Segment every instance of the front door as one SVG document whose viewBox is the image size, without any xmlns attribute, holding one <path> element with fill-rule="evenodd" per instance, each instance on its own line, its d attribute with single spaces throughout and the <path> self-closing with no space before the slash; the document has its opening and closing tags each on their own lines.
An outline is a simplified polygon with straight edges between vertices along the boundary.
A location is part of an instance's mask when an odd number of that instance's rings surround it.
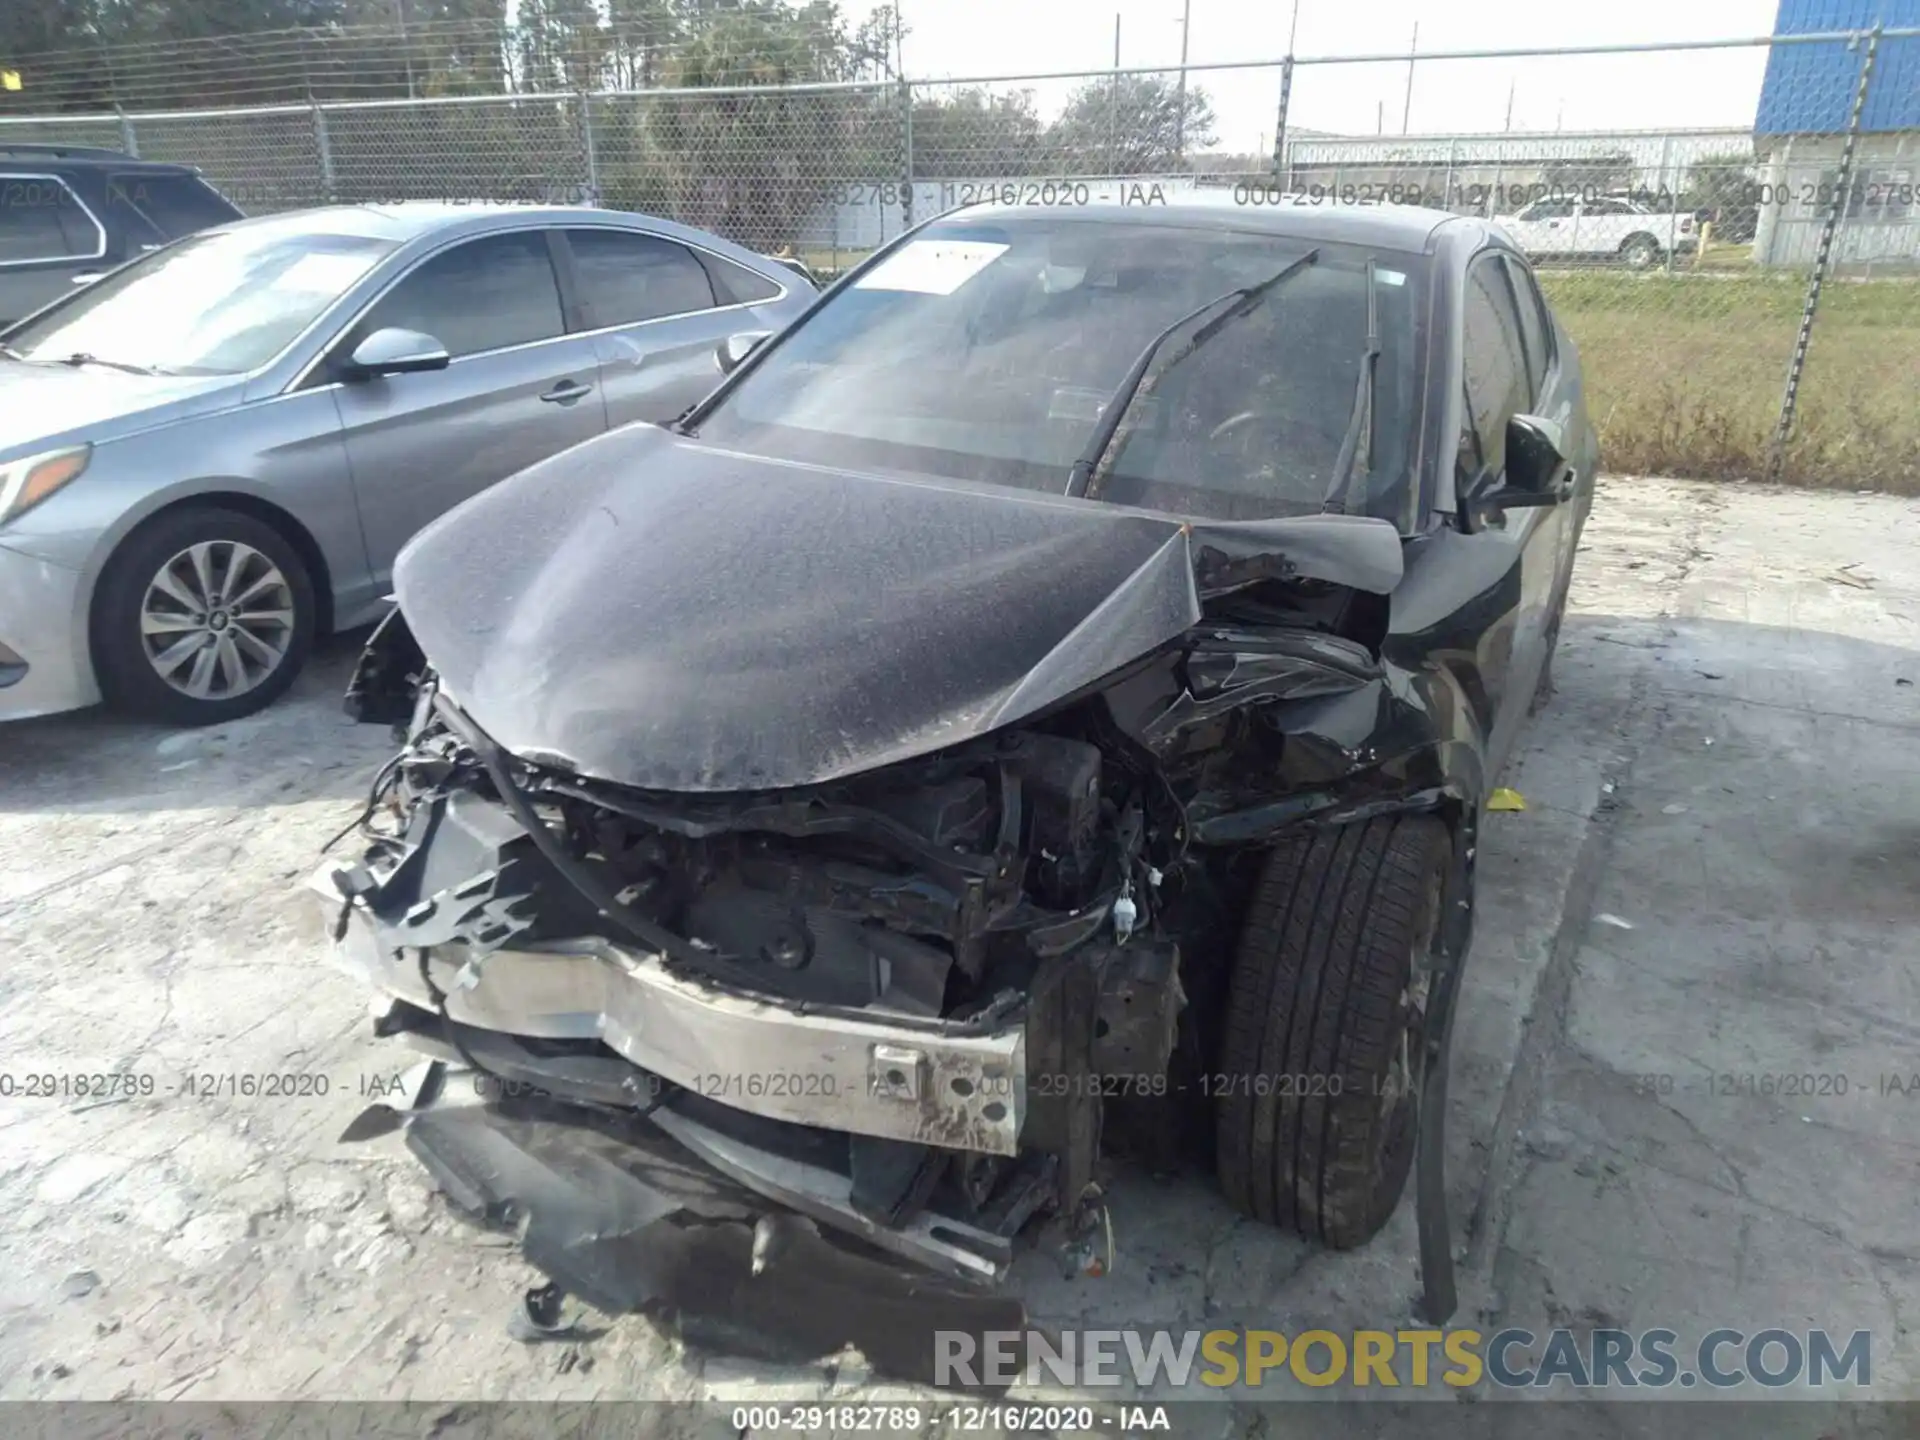
<svg viewBox="0 0 1920 1440">
<path fill-rule="evenodd" d="M 1567 505 L 1510 509 L 1470 537 L 1481 554 L 1480 570 L 1504 575 L 1499 590 L 1508 598 L 1508 612 L 1483 635 L 1479 667 L 1489 704 L 1491 732 L 1487 740 L 1491 774 L 1501 766 L 1524 718 L 1546 659 L 1546 647 L 1568 523 Z M 1463 497 L 1483 495 L 1504 481 L 1507 423 L 1516 415 L 1535 411 L 1535 384 L 1518 303 L 1505 259 L 1495 250 L 1478 255 L 1467 271 L 1463 300 L 1462 367 L 1469 424 L 1463 437 L 1460 465 Z"/>
<path fill-rule="evenodd" d="M 534 229 L 476 237 L 430 256 L 396 284 L 342 339 L 343 353 L 377 329 L 399 326 L 437 339 L 452 358 L 446 370 L 343 383 L 334 388 L 373 573 L 384 578 L 401 546 L 424 525 L 467 498 L 549 456 L 603 432 L 606 422 L 592 340 L 568 334 L 546 231 Z"/>
</svg>

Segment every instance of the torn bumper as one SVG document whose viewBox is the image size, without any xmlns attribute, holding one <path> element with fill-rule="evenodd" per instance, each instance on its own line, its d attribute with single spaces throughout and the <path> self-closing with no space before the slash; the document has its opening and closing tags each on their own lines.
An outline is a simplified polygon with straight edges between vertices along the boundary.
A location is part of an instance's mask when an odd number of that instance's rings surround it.
<svg viewBox="0 0 1920 1440">
<path fill-rule="evenodd" d="M 815 1358 L 854 1345 L 884 1374 L 912 1382 L 933 1384 L 937 1334 L 1022 1328 L 1026 1312 L 1016 1300 L 943 1285 L 840 1246 L 802 1221 L 774 1216 L 762 1199 L 687 1155 L 681 1135 L 670 1139 L 645 1120 L 600 1116 L 540 1101 L 516 1101 L 496 1106 L 463 1106 L 422 1112 L 408 1126 L 407 1145 L 455 1206 L 480 1223 L 517 1233 L 526 1258 L 563 1290 L 610 1314 L 671 1306 L 686 1336 L 773 1361 Z"/>
<path fill-rule="evenodd" d="M 1026 1035 L 1018 1018 L 976 1035 L 813 1014 L 802 1007 L 730 992 L 671 969 L 660 957 L 596 938 L 553 948 L 497 950 L 462 978 L 465 946 L 431 947 L 426 963 L 453 1022 L 534 1040 L 598 1040 L 652 1076 L 728 1106 L 767 1118 L 880 1138 L 1009 1157 L 1017 1155 L 1027 1107 Z M 434 1010 L 416 952 L 382 946 L 377 921 L 356 901 L 333 951 L 336 964 L 383 996 Z M 308 884 L 321 922 L 336 928 L 344 905 L 332 879 L 334 866 L 322 866 Z"/>
<path fill-rule="evenodd" d="M 655 1148 L 664 1142 L 735 1187 L 937 1273 L 979 1285 L 1000 1281 L 1012 1261 L 1012 1238 L 1043 1201 L 1054 1170 L 1042 1157 L 1019 1154 L 1027 1091 L 1025 1033 L 1017 1020 L 983 1034 L 955 1035 L 810 1013 L 802 1006 L 729 992 L 671 970 L 656 957 L 594 938 L 562 947 L 492 951 L 463 986 L 464 946 L 427 947 L 424 964 L 446 1002 L 443 1022 L 421 972 L 421 951 L 381 942 L 381 924 L 358 900 L 344 907 L 328 865 L 309 879 L 312 917 L 333 935 L 333 962 L 375 992 L 376 1029 L 447 1061 L 478 1065 L 509 1104 L 529 1095 L 569 1102 L 579 1116 L 627 1110 Z M 959 1151 L 1000 1158 L 1014 1178 L 988 1206 L 927 1203 L 891 1214 L 863 1189 L 853 1149 L 886 1145 L 911 1154 Z M 455 1155 L 423 1152 L 437 1130 L 415 1124 L 412 1147 L 456 1202 L 477 1214 L 520 1203 Z M 608 1188 L 596 1181 L 589 1188 L 612 1226 L 631 1218 L 624 1180 Z M 461 1134 L 496 1150 L 500 1142 L 470 1129 Z"/>
</svg>

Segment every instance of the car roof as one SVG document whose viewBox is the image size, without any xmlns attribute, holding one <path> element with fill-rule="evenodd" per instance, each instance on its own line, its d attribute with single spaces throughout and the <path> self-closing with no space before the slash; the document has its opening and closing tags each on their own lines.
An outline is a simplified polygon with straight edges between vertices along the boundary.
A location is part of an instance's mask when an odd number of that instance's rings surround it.
<svg viewBox="0 0 1920 1440">
<path fill-rule="evenodd" d="M 1149 194 L 1165 181 L 1149 176 L 1121 182 L 1123 198 L 1106 198 L 1106 184 L 1085 204 L 1025 205 L 993 201 L 948 212 L 942 218 L 1005 218 L 1040 214 L 1093 221 L 1266 233 L 1304 240 L 1419 253 L 1432 249 L 1437 232 L 1451 224 L 1472 222 L 1443 210 L 1367 202 L 1345 202 L 1284 193 L 1263 180 L 1219 190 L 1201 190 L 1157 200 L 1129 198 L 1135 189 Z"/>
<path fill-rule="evenodd" d="M 156 174 L 199 174 L 195 167 L 179 163 L 147 160 L 127 153 L 103 148 L 0 141 L 0 164 L 8 167 L 30 165 L 46 171 L 110 168 L 123 171 L 133 169 Z"/>
<path fill-rule="evenodd" d="M 373 205 L 337 205 L 276 212 L 228 222 L 217 228 L 231 230 L 277 227 L 292 233 L 328 233 L 358 235 L 401 243 L 426 235 L 471 224 L 479 226 L 503 214 L 530 215 L 585 213 L 584 208 L 560 208 L 496 203 L 422 202 Z"/>
<path fill-rule="evenodd" d="M 635 213 L 582 205 L 556 205 L 533 202 L 475 202 L 452 200 L 329 206 L 281 212 L 228 222 L 214 228 L 225 230 L 278 226 L 290 233 L 321 233 L 364 236 L 403 244 L 428 235 L 452 235 L 496 228 L 507 219 L 536 224 L 629 224 L 640 221 L 669 230 L 685 229 L 671 222 Z"/>
</svg>

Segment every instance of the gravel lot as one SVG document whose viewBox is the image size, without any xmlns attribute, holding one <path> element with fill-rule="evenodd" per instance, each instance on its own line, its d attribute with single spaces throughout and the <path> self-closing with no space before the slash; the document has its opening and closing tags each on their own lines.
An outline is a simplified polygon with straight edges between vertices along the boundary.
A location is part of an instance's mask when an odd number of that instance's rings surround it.
<svg viewBox="0 0 1920 1440">
<path fill-rule="evenodd" d="M 1530 808 L 1489 818 L 1478 934 L 1456 1041 L 1451 1185 L 1464 1262 L 1459 1323 L 1870 1328 L 1876 1395 L 1920 1396 L 1909 1325 L 1920 1299 L 1920 1097 L 1883 1094 L 1875 1077 L 1920 1071 L 1920 500 L 1618 479 L 1604 484 L 1578 568 L 1554 702 L 1534 723 L 1511 776 Z M 294 888 L 356 809 L 388 738 L 339 716 L 353 641 L 332 644 L 287 701 L 249 722 L 175 734 L 89 713 L 0 730 L 0 1206 L 0 1399 L 732 1397 L 855 1387 L 856 1363 L 776 1369 L 684 1343 L 649 1320 L 623 1317 L 586 1343 L 526 1347 L 506 1334 L 508 1308 L 535 1276 L 506 1241 L 481 1236 L 447 1213 L 397 1139 L 340 1147 L 335 1137 L 408 1058 L 370 1040 L 361 993 L 321 963 L 301 924 Z M 1044 1255 L 1024 1258 L 1015 1278 L 1042 1322 L 1093 1325 L 1398 1326 L 1415 1290 L 1412 1203 L 1365 1252 L 1327 1255 L 1233 1217 L 1202 1177 L 1170 1181 L 1115 1177 L 1116 1273 L 1068 1283 Z M 106 1071 L 152 1078 L 148 1097 L 26 1098 L 27 1077 Z M 1782 1097 L 1736 1077 L 1819 1072 L 1850 1077 L 1849 1094 Z M 224 1076 L 324 1076 L 327 1093 L 286 1098 L 226 1093 Z"/>
</svg>

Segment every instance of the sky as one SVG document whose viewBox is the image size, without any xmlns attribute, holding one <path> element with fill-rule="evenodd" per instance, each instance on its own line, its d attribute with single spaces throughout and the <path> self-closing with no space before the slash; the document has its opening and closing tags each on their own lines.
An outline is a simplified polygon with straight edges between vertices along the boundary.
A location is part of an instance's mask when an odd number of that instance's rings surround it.
<svg viewBox="0 0 1920 1440">
<path fill-rule="evenodd" d="M 1409 102 L 1407 62 L 1296 67 L 1288 125 L 1351 134 L 1439 134 L 1510 129 L 1540 131 L 1751 126 L 1765 64 L 1764 48 L 1643 55 L 1416 62 Z M 1295 55 L 1405 53 L 1415 38 L 1421 51 L 1674 41 L 1761 36 L 1771 32 L 1777 0 L 1607 0 L 1600 4 L 1561 5 L 1535 0 L 1299 0 Z M 1113 63 L 1115 14 L 1119 14 L 1122 65 L 1179 65 L 1183 0 L 902 0 L 904 72 L 916 79 L 1100 69 Z M 1188 64 L 1277 59 L 1286 53 L 1293 0 L 1185 0 L 1192 6 Z M 1279 94 L 1278 69 L 1188 74 L 1215 102 L 1219 148 L 1236 152 L 1270 150 Z M 1056 111 L 1074 82 L 1008 87 L 1033 89 L 1043 114 Z M 843 0 L 842 9 L 856 22 L 872 8 L 873 0 Z"/>
</svg>

